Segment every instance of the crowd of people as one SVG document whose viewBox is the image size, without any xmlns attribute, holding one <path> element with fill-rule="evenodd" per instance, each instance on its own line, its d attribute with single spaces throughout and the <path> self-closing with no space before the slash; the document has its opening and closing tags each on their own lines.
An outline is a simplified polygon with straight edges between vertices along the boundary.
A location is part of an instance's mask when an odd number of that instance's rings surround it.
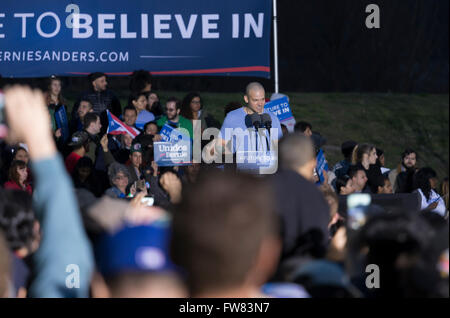
<svg viewBox="0 0 450 318">
<path fill-rule="evenodd" d="M 89 74 L 90 90 L 79 95 L 70 113 L 63 94 L 61 78 L 51 77 L 44 92 L 20 86 L 4 87 L 4 110 L 8 133 L 0 142 L 0 297 L 278 297 L 283 298 L 448 297 L 449 246 L 448 201 L 448 177 L 440 181 L 432 167 L 421 167 L 419 154 L 408 147 L 399 157 L 399 166 L 389 170 L 385 165 L 385 152 L 373 144 L 349 140 L 341 144 L 343 160 L 332 166 L 319 164 L 327 140 L 302 118 L 291 131 L 263 106 L 267 103 L 265 88 L 255 81 L 246 87 L 242 102 L 232 101 L 224 107 L 225 119 L 223 125 L 208 112 L 200 94 L 191 92 L 182 100 L 172 97 L 163 102 L 152 88 L 152 78 L 149 72 L 139 70 L 130 76 L 128 105 L 122 105 L 114 92 L 108 88 L 107 76 L 102 73 Z M 200 144 L 205 155 L 199 162 L 160 168 L 154 159 L 154 143 L 163 140 L 160 131 L 166 126 L 187 131 L 192 139 L 196 129 L 216 128 L 218 133 Z M 263 175 L 238 169 L 238 165 L 221 160 L 224 155 L 269 150 L 277 152 L 277 172 Z M 357 196 L 371 197 L 372 203 L 361 210 L 367 216 L 358 230 L 348 226 L 350 204 L 348 198 Z M 368 286 L 366 267 L 372 263 L 380 267 L 378 287 Z M 119 134 L 109 133 L 109 113 L 120 119 L 128 129 Z M 206 163 L 204 158 L 216 158 L 217 164 Z M 228 129 L 245 133 L 229 134 Z"/>
</svg>

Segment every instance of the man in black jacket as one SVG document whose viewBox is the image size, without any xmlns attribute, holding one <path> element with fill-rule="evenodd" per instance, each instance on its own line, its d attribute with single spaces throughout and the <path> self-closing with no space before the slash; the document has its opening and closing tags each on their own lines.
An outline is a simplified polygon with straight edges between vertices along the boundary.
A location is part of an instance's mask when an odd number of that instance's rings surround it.
<svg viewBox="0 0 450 318">
<path fill-rule="evenodd" d="M 277 200 L 277 209 L 281 219 L 283 244 L 282 259 L 286 259 L 298 256 L 305 256 L 322 257 L 325 252 L 329 237 L 328 226 L 330 219 L 329 207 L 322 194 L 313 183 L 313 175 L 316 164 L 314 147 L 311 139 L 299 133 L 295 133 L 285 137 L 280 143 L 279 152 L 280 171 L 271 178 Z"/>
<path fill-rule="evenodd" d="M 119 117 L 121 116 L 122 110 L 119 99 L 116 96 L 112 91 L 107 89 L 107 85 L 108 85 L 105 74 L 100 72 L 96 72 L 89 75 L 88 78 L 90 85 L 90 90 L 83 93 L 74 105 L 72 112 L 72 119 L 78 118 L 77 111 L 81 100 L 86 100 L 90 102 L 92 106 L 93 111 L 99 114 L 101 119 L 102 127 L 101 136 L 105 133 L 108 126 L 108 120 L 106 114 L 106 110 L 108 110 L 116 116 Z"/>
</svg>

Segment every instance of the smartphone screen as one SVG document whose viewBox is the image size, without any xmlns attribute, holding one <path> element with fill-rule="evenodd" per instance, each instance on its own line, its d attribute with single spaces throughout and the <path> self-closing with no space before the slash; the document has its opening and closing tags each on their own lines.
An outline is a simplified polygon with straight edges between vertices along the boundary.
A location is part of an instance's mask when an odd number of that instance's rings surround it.
<svg viewBox="0 0 450 318">
<path fill-rule="evenodd" d="M 361 228 L 367 221 L 368 215 L 367 216 L 368 209 L 371 203 L 371 198 L 370 194 L 362 193 L 358 193 L 356 194 L 352 194 L 347 197 L 347 222 L 348 228 L 355 231 Z"/>
<path fill-rule="evenodd" d="M 147 197 L 149 196 L 145 197 L 141 199 L 141 203 L 142 203 L 147 206 L 153 206 L 154 204 L 154 198 L 152 197 Z"/>
</svg>

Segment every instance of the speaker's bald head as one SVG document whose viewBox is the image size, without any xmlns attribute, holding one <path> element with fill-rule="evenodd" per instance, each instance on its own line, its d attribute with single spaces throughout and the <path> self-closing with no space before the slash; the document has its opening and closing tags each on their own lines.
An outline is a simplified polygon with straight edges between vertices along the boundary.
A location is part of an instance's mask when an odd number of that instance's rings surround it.
<svg viewBox="0 0 450 318">
<path fill-rule="evenodd" d="M 260 90 L 265 91 L 264 87 L 259 83 L 257 82 L 252 82 L 247 85 L 245 94 L 248 96 L 249 96 L 250 91 L 255 91 Z"/>
</svg>

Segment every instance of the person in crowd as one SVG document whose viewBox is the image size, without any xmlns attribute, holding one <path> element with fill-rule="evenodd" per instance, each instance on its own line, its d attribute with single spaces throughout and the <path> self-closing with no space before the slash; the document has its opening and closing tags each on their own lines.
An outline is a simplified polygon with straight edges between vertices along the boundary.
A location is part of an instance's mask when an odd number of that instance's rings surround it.
<svg viewBox="0 0 450 318">
<path fill-rule="evenodd" d="M 228 113 L 224 120 L 223 124 L 221 128 L 220 137 L 215 139 L 208 145 L 207 152 L 214 158 L 228 152 L 233 154 L 242 151 L 246 151 L 267 150 L 267 143 L 272 150 L 274 141 L 282 138 L 282 132 L 280 123 L 277 117 L 273 114 L 264 109 L 265 101 L 265 91 L 263 86 L 257 82 L 252 82 L 247 85 L 245 92 L 244 99 L 246 106 L 237 109 Z M 263 114 L 269 114 L 271 121 L 272 133 L 266 129 L 262 132 L 265 137 L 260 139 L 261 135 L 255 133 L 255 129 L 251 119 L 254 114 L 260 115 Z M 262 141 L 266 138 L 266 142 Z"/>
<path fill-rule="evenodd" d="M 103 190 L 102 186 L 99 182 L 99 179 L 95 172 L 94 165 L 91 159 L 87 157 L 81 157 L 78 161 L 73 170 L 72 177 L 73 182 L 75 189 L 86 189 L 97 197 L 99 197 L 103 194 Z"/>
<path fill-rule="evenodd" d="M 183 184 L 188 185 L 195 184 L 195 182 L 196 182 L 201 169 L 201 164 L 199 163 L 192 163 L 192 164 L 185 167 L 183 176 L 182 178 Z"/>
<path fill-rule="evenodd" d="M 394 193 L 409 193 L 413 190 L 412 187 L 412 182 L 413 176 L 416 171 L 418 157 L 416 152 L 412 148 L 408 148 L 401 154 L 401 162 L 396 169 L 391 170 L 389 174 L 390 181 L 393 186 Z"/>
<path fill-rule="evenodd" d="M 273 195 L 268 184 L 264 180 L 252 176 L 212 171 L 200 176 L 197 183 L 191 187 L 186 188 L 181 202 L 173 216 L 173 230 L 170 249 L 173 261 L 185 271 L 186 283 L 191 297 L 242 297 L 247 298 L 262 297 L 261 288 L 275 270 L 280 251 L 280 245 Z M 251 195 L 241 189 L 247 189 L 256 195 Z"/>
<path fill-rule="evenodd" d="M 129 134 L 122 134 L 118 136 L 108 135 L 108 148 L 110 149 L 113 156 L 116 161 L 122 164 L 128 164 L 130 156 L 130 150 L 132 146 L 133 142 L 133 137 Z M 116 146 L 110 148 L 109 144 Z"/>
<path fill-rule="evenodd" d="M 389 178 L 387 175 L 383 174 L 384 175 L 379 176 L 377 180 L 377 194 L 392 194 L 393 192 L 392 186 L 390 182 Z"/>
<path fill-rule="evenodd" d="M 361 165 L 354 165 L 350 167 L 348 171 L 348 175 L 352 181 L 352 185 L 354 190 L 354 193 L 366 193 L 370 192 L 370 190 L 367 186 L 367 179 L 368 181 L 364 167 Z"/>
<path fill-rule="evenodd" d="M 146 135 L 150 135 L 155 136 L 158 134 L 158 126 L 156 122 L 154 121 L 153 121 L 146 123 L 144 126 L 144 132 Z"/>
<path fill-rule="evenodd" d="M 27 192 L 31 195 L 33 191 L 31 185 L 27 184 L 28 174 L 27 165 L 22 161 L 16 160 L 11 163 L 8 174 L 10 179 L 4 185 L 4 189 L 11 189 L 23 191 Z"/>
<path fill-rule="evenodd" d="M 93 257 L 90 246 L 83 227 L 71 183 L 63 164 L 62 157 L 58 154 L 50 129 L 50 120 L 44 98 L 41 92 L 18 86 L 6 89 L 5 96 L 6 114 L 12 141 L 22 140 L 28 145 L 32 169 L 36 178 L 35 187 L 36 195 L 33 202 L 33 209 L 40 224 L 42 238 L 39 247 L 32 256 L 33 271 L 34 275 L 28 293 L 30 297 L 87 297 L 89 292 L 89 284 L 93 267 Z M 79 288 L 67 288 L 68 281 L 66 272 L 68 264 L 76 264 L 79 272 L 84 274 L 79 276 L 76 283 Z M 54 194 L 56 188 L 58 196 Z"/>
<path fill-rule="evenodd" d="M 13 156 L 13 160 L 18 160 L 23 161 L 27 166 L 29 163 L 29 156 L 28 152 L 24 147 L 20 146 L 16 147 L 13 151 L 14 152 Z"/>
<path fill-rule="evenodd" d="M 162 106 L 159 97 L 156 92 L 152 91 L 148 93 L 147 98 L 148 101 L 147 108 L 148 111 L 154 114 L 155 118 L 158 119 L 162 116 L 164 115 L 163 107 Z"/>
<path fill-rule="evenodd" d="M 48 81 L 46 90 L 44 94 L 47 105 L 51 116 L 52 124 L 52 129 L 59 146 L 64 144 L 70 136 L 69 127 L 69 123 L 65 104 L 66 102 L 62 94 L 62 88 L 61 79 L 55 76 L 51 76 Z"/>
<path fill-rule="evenodd" d="M 112 163 L 108 169 L 108 174 L 110 181 L 112 187 L 105 191 L 105 195 L 115 198 L 126 198 L 128 193 L 127 188 L 130 182 L 128 181 L 130 180 L 129 169 L 125 166 L 121 164 L 117 163 Z M 133 195 L 136 193 L 132 193 Z"/>
<path fill-rule="evenodd" d="M 135 143 L 137 144 L 133 144 L 130 150 L 130 165 L 128 166 L 129 176 L 129 183 L 133 183 L 139 180 L 143 179 L 144 176 L 142 171 L 143 161 L 143 150 L 141 146 L 141 144 Z"/>
<path fill-rule="evenodd" d="M 380 168 L 376 164 L 377 156 L 376 152 L 376 148 L 372 145 L 368 144 L 361 144 L 356 146 L 353 152 L 352 159 L 352 165 L 360 165 L 364 170 L 366 174 L 367 178 L 367 184 L 369 189 L 371 193 L 377 193 L 377 178 L 381 177 L 381 172 Z"/>
<path fill-rule="evenodd" d="M 348 141 L 343 142 L 341 146 L 341 151 L 344 157 L 344 159 L 334 165 L 333 170 L 334 174 L 335 172 L 336 178 L 339 178 L 348 174 L 348 170 L 352 163 L 352 157 L 353 151 L 355 147 L 357 144 L 356 142 L 352 140 L 348 140 Z"/>
<path fill-rule="evenodd" d="M 208 113 L 204 106 L 203 100 L 199 94 L 195 92 L 191 92 L 184 97 L 181 108 L 180 115 L 192 121 L 195 120 L 201 120 L 201 130 L 203 133 L 203 130 L 212 127 L 219 128 L 220 124 L 212 115 Z"/>
<path fill-rule="evenodd" d="M 130 79 L 129 88 L 132 93 L 150 92 L 152 87 L 152 76 L 150 72 L 143 70 L 136 70 L 131 74 Z"/>
<path fill-rule="evenodd" d="M 67 170 L 69 174 L 72 174 L 75 167 L 78 161 L 88 153 L 90 149 L 90 145 L 89 136 L 86 131 L 78 131 L 73 134 L 69 143 L 68 146 L 73 148 L 72 152 L 66 157 L 65 161 L 65 165 Z"/>
<path fill-rule="evenodd" d="M 224 109 L 224 116 L 226 117 L 228 113 L 237 109 L 242 108 L 242 103 L 237 101 L 232 101 L 227 104 Z"/>
<path fill-rule="evenodd" d="M 311 139 L 300 133 L 292 133 L 281 140 L 279 147 L 279 158 L 280 170 L 272 178 L 272 185 L 277 199 L 276 209 L 281 221 L 283 246 L 281 260 L 287 260 L 294 257 L 321 257 L 325 252 L 329 235 L 328 227 L 330 220 L 330 214 L 329 207 L 322 194 L 313 182 L 314 169 L 316 165 L 314 148 Z M 308 244 L 298 244 L 311 235 L 317 238 L 317 252 L 308 250 Z"/>
<path fill-rule="evenodd" d="M 161 117 L 157 122 L 158 128 L 161 129 L 165 124 L 169 124 L 171 126 L 175 128 L 181 128 L 186 129 L 192 139 L 193 137 L 193 129 L 191 121 L 180 114 L 181 112 L 181 104 L 179 100 L 173 97 L 172 97 L 167 100 L 166 107 L 166 115 Z"/>
<path fill-rule="evenodd" d="M 413 180 L 413 185 L 414 191 L 416 191 L 420 194 L 421 202 L 421 208 L 424 210 L 428 210 L 440 214 L 443 218 L 446 213 L 445 203 L 441 196 L 434 190 L 432 186 L 435 181 L 433 181 L 436 177 L 436 172 L 432 169 L 428 167 L 419 169 L 414 175 Z"/>
<path fill-rule="evenodd" d="M 339 199 L 337 195 L 333 190 L 330 185 L 326 184 L 322 184 L 319 188 L 325 199 L 328 204 L 330 213 L 330 217 L 328 225 L 328 227 L 330 230 L 330 236 L 331 238 L 334 234 L 335 233 L 331 233 L 331 229 L 343 218 L 339 215 L 338 209 L 339 211 Z"/>
<path fill-rule="evenodd" d="M 93 297 L 134 298 L 183 298 L 188 296 L 180 271 L 172 262 L 169 255 L 170 229 L 170 223 L 166 220 L 157 220 L 153 223 L 136 226 L 127 226 L 112 234 L 107 233 L 100 237 L 95 246 L 97 264 L 101 276 L 93 280 Z"/>
<path fill-rule="evenodd" d="M 449 181 L 448 177 L 445 177 L 442 182 L 441 184 L 440 191 L 441 189 L 440 193 L 445 203 L 446 209 L 446 219 L 448 219 L 449 209 Z"/>
<path fill-rule="evenodd" d="M 384 150 L 380 149 L 381 148 L 376 148 L 377 158 L 376 166 L 377 164 L 380 168 L 382 174 L 384 174 L 388 175 L 391 169 L 385 168 L 385 157 Z"/>
<path fill-rule="evenodd" d="M 402 211 L 394 213 L 379 213 L 371 217 L 349 242 L 349 253 L 348 258 L 349 268 L 354 268 L 351 279 L 368 298 L 399 298 L 448 297 L 449 293 L 448 282 L 448 255 L 449 239 L 448 224 L 439 216 L 428 213 L 419 215 L 410 211 Z M 371 284 L 379 282 L 376 288 L 367 288 L 367 274 L 364 269 L 370 264 L 377 264 L 379 276 L 371 280 Z M 446 275 L 441 271 L 440 258 L 447 253 Z"/>
<path fill-rule="evenodd" d="M 75 104 L 73 110 L 73 115 L 77 113 L 79 105 L 81 100 L 88 100 L 91 104 L 95 113 L 101 114 L 105 111 L 108 110 L 118 117 L 120 117 L 121 113 L 121 107 L 119 99 L 116 96 L 111 90 L 107 89 L 108 82 L 107 81 L 106 74 L 99 72 L 89 74 L 88 78 L 90 89 L 89 91 L 83 93 L 79 99 Z"/>
<path fill-rule="evenodd" d="M 335 186 L 337 195 L 347 195 L 352 194 L 355 190 L 353 186 L 353 180 L 347 174 L 336 179 Z"/>
<path fill-rule="evenodd" d="M 9 190 L 5 191 L 1 191 L 0 197 L 3 202 L 0 208 L 0 229 L 5 235 L 9 248 L 12 253 L 12 257 L 13 265 L 12 270 L 13 274 L 14 292 L 15 297 L 21 298 L 26 297 L 30 276 L 30 266 L 32 254 L 38 249 L 40 240 L 39 223 L 36 218 L 32 208 L 32 201 L 31 197 L 28 193 L 21 191 L 14 191 Z M 7 256 L 4 253 L 1 257 Z"/>
<path fill-rule="evenodd" d="M 123 111 L 123 119 L 124 123 L 130 127 L 133 127 L 141 131 L 136 125 L 136 124 L 138 113 L 135 107 L 133 106 L 126 106 Z"/>
<path fill-rule="evenodd" d="M 88 79 L 90 89 L 82 94 L 76 102 L 72 110 L 72 118 L 77 118 L 78 114 L 77 113 L 81 100 L 87 100 L 91 103 L 93 111 L 99 114 L 102 126 L 102 135 L 105 133 L 108 126 L 108 120 L 106 110 L 108 110 L 117 117 L 120 117 L 122 113 L 122 108 L 119 100 L 113 91 L 107 89 L 107 81 L 106 74 L 99 72 L 89 74 Z"/>
<path fill-rule="evenodd" d="M 11 292 L 12 288 L 11 278 L 11 258 L 10 253 L 3 235 L 2 231 L 0 229 L 0 255 L 3 255 L 0 259 L 0 298 L 4 298 L 15 297 Z"/>
<path fill-rule="evenodd" d="M 136 127 L 141 130 L 143 129 L 144 125 L 148 122 L 153 121 L 155 120 L 155 116 L 150 112 L 146 110 L 147 106 L 147 98 L 145 93 L 136 93 L 131 95 L 130 94 L 128 107 L 134 107 L 136 111 L 137 115 L 135 122 Z"/>
<path fill-rule="evenodd" d="M 12 149 L 13 153 L 13 156 L 12 161 L 17 160 L 22 161 L 26 164 L 27 168 L 28 178 L 26 182 L 32 186 L 33 180 L 32 176 L 32 172 L 30 168 L 29 154 L 27 148 L 26 150 L 26 145 L 22 144 L 18 144 L 20 145 Z"/>
<path fill-rule="evenodd" d="M 304 121 L 300 121 L 295 124 L 294 130 L 297 132 L 303 133 L 305 136 L 310 137 L 312 136 L 312 125 L 309 123 Z"/>
<path fill-rule="evenodd" d="M 70 127 L 71 134 L 72 134 L 83 129 L 83 125 L 85 114 L 93 112 L 93 108 L 91 102 L 88 100 L 81 99 L 83 100 L 80 100 L 79 105 L 77 111 L 77 115 L 79 116 L 71 118 Z"/>
<path fill-rule="evenodd" d="M 92 112 L 94 113 L 89 113 L 85 115 L 84 122 L 84 131 L 88 134 L 89 140 L 89 146 L 86 154 L 95 164 L 97 155 L 97 149 L 99 146 L 100 139 L 99 135 L 101 131 L 102 126 L 99 114 Z"/>
</svg>

